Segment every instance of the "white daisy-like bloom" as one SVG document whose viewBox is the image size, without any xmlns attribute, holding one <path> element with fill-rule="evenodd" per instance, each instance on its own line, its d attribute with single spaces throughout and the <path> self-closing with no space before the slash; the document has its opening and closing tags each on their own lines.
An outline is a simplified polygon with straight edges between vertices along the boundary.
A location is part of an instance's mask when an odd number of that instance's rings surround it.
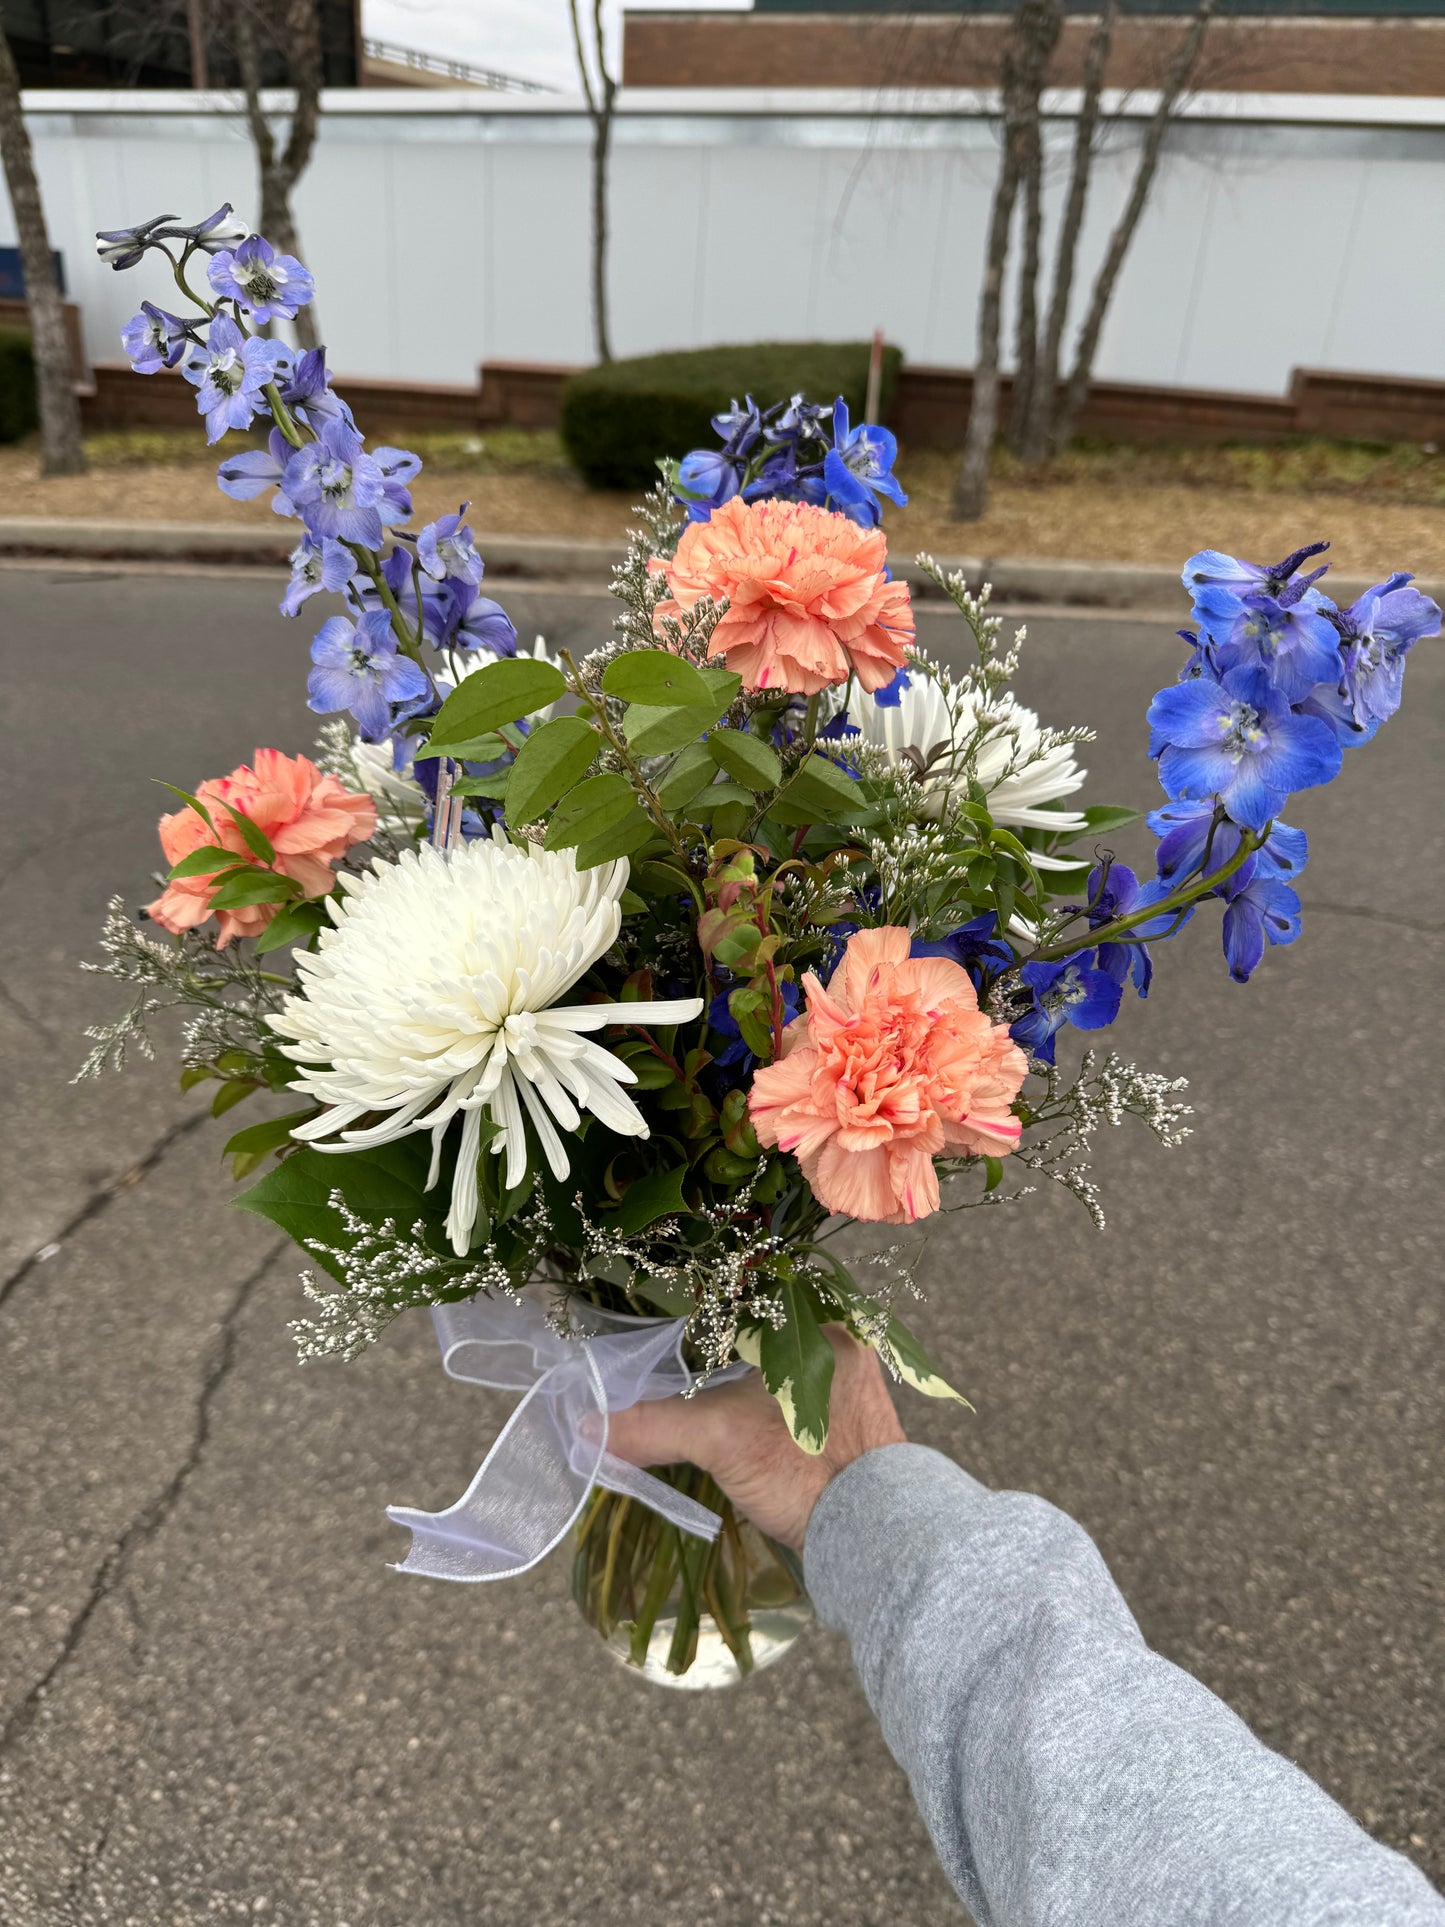
<svg viewBox="0 0 1445 1927">
<path fill-rule="evenodd" d="M 557 1179 L 571 1169 L 561 1133 L 577 1130 L 584 1110 L 621 1136 L 647 1137 L 647 1121 L 619 1086 L 637 1081 L 627 1065 L 583 1034 L 614 1024 L 687 1022 L 701 1014 L 702 998 L 563 1006 L 558 1001 L 613 944 L 621 923 L 619 900 L 630 874 L 626 858 L 578 872 L 573 852 L 511 845 L 498 828 L 491 837 L 442 852 L 426 846 L 343 881 L 343 894 L 327 901 L 334 927 L 322 932 L 316 952 L 296 957 L 302 988 L 271 1020 L 288 1056 L 304 1067 L 296 1088 L 329 1108 L 292 1134 L 321 1151 L 346 1152 L 428 1130 L 434 1145 L 428 1189 L 439 1177 L 443 1135 L 456 1115 L 464 1118 L 446 1227 L 454 1249 L 464 1256 L 479 1212 L 478 1161 L 484 1115 L 499 1127 L 490 1150 L 506 1156 L 505 1184 L 517 1186 L 527 1172 L 526 1117 Z M 356 1120 L 379 1111 L 388 1115 L 362 1128 Z"/>
<path fill-rule="evenodd" d="M 376 805 L 380 827 L 394 834 L 410 835 L 427 818 L 427 797 L 412 775 L 410 761 L 401 769 L 396 768 L 391 743 L 370 744 L 357 737 L 348 744 L 348 754 L 356 780 Z"/>
<path fill-rule="evenodd" d="M 973 775 L 987 793 L 987 806 L 996 823 L 1059 833 L 1087 828 L 1083 814 L 1043 807 L 1079 790 L 1088 773 L 1078 765 L 1068 743 L 1041 750 L 1043 734 L 1038 715 L 1005 692 L 986 704 L 982 694 L 964 684 L 954 685 L 955 714 L 935 677 L 910 668 L 911 685 L 901 690 L 898 706 L 883 706 L 864 693 L 850 703 L 850 717 L 858 722 L 864 741 L 884 751 L 895 767 L 912 751 L 926 767 L 925 783 L 934 793 L 940 815 L 952 791 L 966 792 L 965 752 L 984 721 L 989 727 L 972 752 Z"/>
</svg>

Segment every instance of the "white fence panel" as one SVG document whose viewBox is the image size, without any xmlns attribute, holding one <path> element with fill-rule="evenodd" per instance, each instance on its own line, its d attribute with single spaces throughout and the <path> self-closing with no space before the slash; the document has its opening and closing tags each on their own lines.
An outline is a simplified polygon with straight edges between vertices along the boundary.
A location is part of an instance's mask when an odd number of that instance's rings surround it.
<svg viewBox="0 0 1445 1927">
<path fill-rule="evenodd" d="M 611 185 L 613 345 L 619 355 L 731 340 L 862 337 L 881 325 L 913 361 L 962 367 L 972 361 L 978 278 L 998 143 L 986 96 L 715 95 L 631 96 L 616 128 Z M 1105 331 L 1097 372 L 1124 380 L 1277 394 L 1295 365 L 1445 377 L 1445 102 L 1201 96 L 1173 132 Z M 574 102 L 376 91 L 328 94 L 316 156 L 297 194 L 298 218 L 333 365 L 346 374 L 468 383 L 482 358 L 581 363 L 591 359 L 589 125 Z M 254 158 L 233 102 L 185 94 L 31 94 L 26 103 L 50 218 L 95 359 L 116 357 L 118 329 L 144 295 L 164 300 L 152 276 L 116 276 L 93 257 L 92 231 L 169 210 L 193 219 L 225 199 L 254 212 Z M 1128 183 L 1150 101 L 1123 101 L 1095 175 L 1074 302 L 1075 321 Z M 1048 259 L 1073 129 L 1063 96 L 1049 125 Z M 0 242 L 14 240 L 8 205 L 0 204 Z"/>
</svg>

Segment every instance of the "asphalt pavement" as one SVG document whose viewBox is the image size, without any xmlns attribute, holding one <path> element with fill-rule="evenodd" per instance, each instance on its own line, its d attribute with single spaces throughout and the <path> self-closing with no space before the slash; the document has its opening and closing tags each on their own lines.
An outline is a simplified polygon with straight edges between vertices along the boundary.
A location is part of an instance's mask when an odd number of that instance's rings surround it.
<svg viewBox="0 0 1445 1927">
<path fill-rule="evenodd" d="M 300 1260 L 256 1219 L 226 1210 L 219 1137 L 166 1062 L 75 1088 L 83 1025 L 116 1008 L 120 987 L 79 973 L 112 892 L 145 901 L 163 778 L 190 788 L 267 744 L 303 748 L 306 626 L 277 617 L 274 576 L 49 565 L 0 569 L 0 651 L 9 724 L 0 776 L 0 1195 L 0 1626 L 0 1917 L 17 1927 L 265 1921 L 293 1927 L 445 1927 L 947 1923 L 963 1921 L 836 1637 L 815 1628 L 777 1668 L 726 1695 L 646 1689 L 607 1659 L 572 1611 L 562 1559 L 520 1580 L 472 1589 L 398 1577 L 386 1502 L 445 1505 L 465 1486 L 508 1402 L 444 1381 L 425 1320 L 408 1317 L 362 1362 L 298 1367 L 288 1335 Z M 905 1423 L 990 1483 L 1044 1492 L 1098 1539 L 1148 1638 L 1438 1881 L 1445 1870 L 1445 1769 L 1441 1724 L 1445 1488 L 1440 1477 L 1440 780 L 1445 662 L 1437 642 L 1413 655 L 1402 716 L 1290 814 L 1311 836 L 1303 937 L 1242 988 L 1229 982 L 1208 911 L 1160 959 L 1153 996 L 1127 1010 L 1110 1038 L 1129 1059 L 1191 1079 L 1195 1136 L 1165 1153 L 1140 1128 L 1111 1134 L 1098 1159 L 1110 1227 L 1101 1235 L 1062 1193 L 951 1219 L 928 1240 L 916 1324 L 976 1412 L 905 1397 Z M 1170 615 L 1031 617 L 1020 690 L 1051 720 L 1093 724 L 1088 800 L 1143 801 L 1155 795 L 1141 712 L 1178 659 Z M 584 644 L 608 619 L 604 598 L 509 584 L 500 591 L 524 633 Z M 957 649 L 960 628 L 926 617 L 926 644 Z"/>
</svg>

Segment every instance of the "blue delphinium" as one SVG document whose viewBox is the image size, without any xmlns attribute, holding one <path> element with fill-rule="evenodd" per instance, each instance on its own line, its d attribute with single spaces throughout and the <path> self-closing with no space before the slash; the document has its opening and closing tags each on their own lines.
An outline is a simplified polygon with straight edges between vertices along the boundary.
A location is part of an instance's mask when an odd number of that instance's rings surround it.
<svg viewBox="0 0 1445 1927">
<path fill-rule="evenodd" d="M 343 421 L 324 422 L 315 441 L 294 452 L 285 463 L 282 488 L 313 535 L 328 536 L 378 549 L 383 539 L 382 505 L 387 481 L 376 459 L 365 451 L 361 435 Z"/>
<path fill-rule="evenodd" d="M 1294 889 L 1281 879 L 1255 868 L 1242 883 L 1243 869 L 1223 887 L 1226 900 L 1222 931 L 1224 952 L 1234 981 L 1245 982 L 1262 959 L 1266 945 L 1292 944 L 1301 932 L 1300 901 Z"/>
<path fill-rule="evenodd" d="M 355 623 L 344 617 L 331 617 L 316 634 L 311 649 L 312 668 L 308 677 L 308 708 L 323 715 L 348 710 L 355 718 L 365 739 L 377 743 L 386 737 L 392 723 L 390 704 L 427 692 L 426 676 L 414 661 L 400 654 L 386 611 L 370 611 Z"/>
<path fill-rule="evenodd" d="M 262 236 L 250 234 L 234 251 L 226 247 L 213 255 L 208 264 L 208 278 L 212 289 L 218 297 L 235 301 L 256 325 L 280 319 L 290 319 L 314 298 L 314 281 L 308 270 L 293 256 L 277 252 Z"/>
<path fill-rule="evenodd" d="M 150 246 L 158 243 L 166 223 L 174 221 L 175 216 L 161 215 L 127 228 L 97 232 L 97 254 L 101 261 L 117 271 L 123 271 L 137 264 Z"/>
<path fill-rule="evenodd" d="M 354 556 L 343 544 L 330 537 L 318 539 L 307 532 L 290 555 L 291 579 L 280 605 L 281 614 L 294 618 L 308 598 L 319 592 L 339 593 L 345 589 L 357 567 Z"/>
<path fill-rule="evenodd" d="M 990 911 L 968 921 L 936 940 L 915 939 L 910 946 L 910 957 L 942 957 L 958 964 L 967 971 L 976 989 L 981 989 L 986 975 L 996 976 L 1013 965 L 1015 960 L 1012 950 L 998 938 L 996 915 Z"/>
<path fill-rule="evenodd" d="M 121 338 L 135 373 L 149 374 L 176 367 L 194 340 L 190 327 L 184 321 L 147 301 L 142 301 L 140 312 L 129 321 L 121 331 Z"/>
<path fill-rule="evenodd" d="M 252 449 L 241 451 L 224 459 L 217 469 L 217 484 L 221 491 L 233 500 L 254 500 L 271 488 L 277 491 L 272 504 L 274 512 L 293 517 L 297 510 L 281 487 L 286 464 L 292 452 L 291 446 L 277 428 L 270 431 L 267 450 Z"/>
<path fill-rule="evenodd" d="M 244 240 L 248 231 L 245 225 L 234 217 L 232 206 L 228 201 L 203 220 L 189 225 L 176 222 L 173 217 L 164 217 L 163 223 L 152 230 L 150 237 L 152 242 L 175 240 L 185 243 L 188 249 L 197 249 L 209 255 L 213 255 Z"/>
<path fill-rule="evenodd" d="M 677 498 L 685 505 L 689 521 L 706 520 L 715 509 L 738 494 L 741 484 L 739 464 L 722 451 L 697 450 L 686 455 L 677 465 L 674 479 Z"/>
<path fill-rule="evenodd" d="M 319 347 L 299 355 L 280 390 L 281 398 L 288 408 L 315 431 L 324 421 L 339 420 L 354 428 L 350 407 L 331 388 L 325 348 Z"/>
<path fill-rule="evenodd" d="M 1345 611 L 1332 612 L 1330 618 L 1339 636 L 1340 672 L 1337 684 L 1315 690 L 1303 706 L 1332 725 L 1345 747 L 1371 740 L 1382 723 L 1395 713 L 1400 705 L 1406 656 L 1418 640 L 1440 633 L 1440 606 L 1419 591 L 1407 586 L 1413 577 L 1398 572 L 1367 591 Z"/>
<path fill-rule="evenodd" d="M 1319 592 L 1313 591 L 1293 602 L 1253 592 L 1240 597 L 1224 587 L 1210 586 L 1197 595 L 1193 613 L 1212 649 L 1212 658 L 1221 670 L 1255 666 L 1264 667 L 1276 692 L 1290 702 L 1302 700 L 1318 682 L 1329 682 L 1339 674 L 1338 639 Z"/>
<path fill-rule="evenodd" d="M 1159 877 L 1173 888 L 1175 883 L 1196 873 L 1206 877 L 1230 862 L 1240 849 L 1240 828 L 1217 811 L 1212 801 L 1201 803 L 1173 803 L 1147 815 L 1147 825 L 1160 840 L 1155 851 Z M 1309 852 L 1305 833 L 1274 819 L 1267 838 L 1252 860 L 1265 867 L 1267 874 L 1290 878 L 1302 872 Z"/>
<path fill-rule="evenodd" d="M 245 429 L 258 413 L 269 412 L 262 390 L 274 381 L 290 353 L 283 344 L 243 333 L 230 316 L 218 313 L 211 322 L 205 344 L 194 343 L 180 370 L 197 389 L 197 409 L 206 418 L 208 442 L 215 443 L 230 429 Z"/>
<path fill-rule="evenodd" d="M 870 423 L 852 427 L 846 402 L 840 396 L 830 410 L 797 394 L 762 411 L 751 396 L 711 419 L 722 444 L 717 450 L 693 450 L 670 468 L 673 493 L 692 521 L 703 520 L 739 494 L 748 502 L 771 498 L 806 502 L 838 510 L 865 526 L 876 526 L 881 516 L 880 496 L 901 504 L 908 500 L 891 471 L 897 455 L 896 440 L 888 430 Z"/>
<path fill-rule="evenodd" d="M 464 649 L 483 649 L 499 655 L 516 654 L 517 633 L 513 624 L 500 605 L 490 598 L 474 594 L 469 584 L 453 581 L 445 586 L 451 605 L 451 618 L 448 635 L 449 646 Z"/>
<path fill-rule="evenodd" d="M 1095 950 L 1083 949 L 1059 961 L 1028 962 L 1020 970 L 1021 982 L 1031 998 L 1030 1008 L 1010 1025 L 1011 1035 L 1029 1055 L 1051 1065 L 1055 1060 L 1057 1032 L 1067 1024 L 1082 1031 L 1106 1028 L 1117 1018 L 1122 996 L 1122 982 L 1097 964 Z"/>
<path fill-rule="evenodd" d="M 904 506 L 908 498 L 891 472 L 897 457 L 897 440 L 888 429 L 866 423 L 851 429 L 847 405 L 840 396 L 833 410 L 833 445 L 824 457 L 823 476 L 829 504 L 869 527 L 881 519 L 880 496 Z"/>
<path fill-rule="evenodd" d="M 1342 751 L 1332 729 L 1317 717 L 1300 714 L 1273 682 L 1267 667 L 1259 666 L 1226 670 L 1217 681 L 1205 676 L 1170 686 L 1156 695 L 1147 716 L 1162 749 L 1159 754 L 1160 780 L 1172 801 L 1197 801 L 1215 796 L 1232 820 L 1253 831 L 1262 831 L 1292 793 L 1328 782 L 1339 772 Z"/>
<path fill-rule="evenodd" d="M 1171 886 L 1160 876 L 1141 884 L 1134 871 L 1122 863 L 1112 862 L 1094 867 L 1088 879 L 1088 918 L 1091 929 L 1100 930 L 1117 919 L 1134 916 L 1168 896 Z M 1131 979 L 1140 997 L 1148 996 L 1154 967 L 1147 942 L 1172 936 L 1192 914 L 1191 907 L 1134 924 L 1123 941 L 1103 940 L 1096 949 L 1097 966 L 1122 986 Z"/>
<path fill-rule="evenodd" d="M 481 582 L 484 567 L 470 528 L 462 522 L 468 504 L 463 504 L 455 515 L 447 515 L 424 527 L 417 536 L 417 553 L 422 571 L 437 581 L 456 580 L 474 587 Z"/>
</svg>

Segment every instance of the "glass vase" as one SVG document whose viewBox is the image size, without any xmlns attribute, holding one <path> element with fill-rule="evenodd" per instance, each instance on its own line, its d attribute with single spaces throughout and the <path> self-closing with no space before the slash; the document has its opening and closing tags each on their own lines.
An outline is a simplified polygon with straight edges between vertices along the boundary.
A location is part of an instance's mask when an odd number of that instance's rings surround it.
<svg viewBox="0 0 1445 1927">
<path fill-rule="evenodd" d="M 617 1660 L 654 1684 L 697 1690 L 729 1686 L 777 1661 L 814 1617 L 795 1556 L 765 1538 L 735 1511 L 709 1476 L 692 1466 L 672 1466 L 653 1472 L 719 1514 L 723 1525 L 714 1543 L 683 1533 L 642 1504 L 598 1487 L 574 1530 L 573 1596 L 584 1618 Z"/>
</svg>

